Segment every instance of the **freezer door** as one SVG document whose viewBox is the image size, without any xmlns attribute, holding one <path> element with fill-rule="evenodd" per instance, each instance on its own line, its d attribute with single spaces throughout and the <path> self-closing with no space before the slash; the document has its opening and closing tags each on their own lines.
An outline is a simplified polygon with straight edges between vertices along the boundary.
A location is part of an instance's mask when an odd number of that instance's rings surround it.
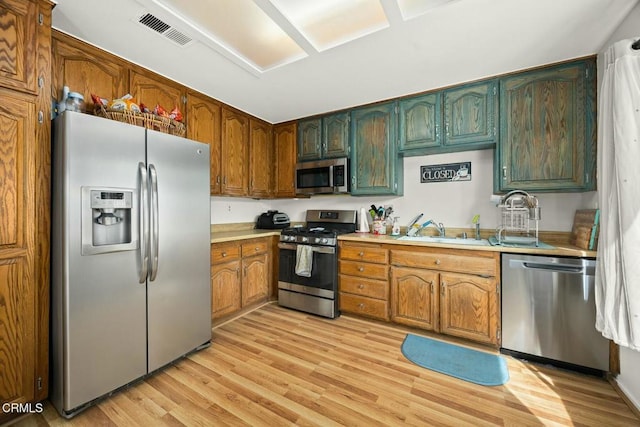
<svg viewBox="0 0 640 427">
<path fill-rule="evenodd" d="M 208 145 L 154 131 L 147 131 L 147 158 L 149 173 L 151 210 L 150 253 L 150 266 L 148 286 L 148 360 L 150 373 L 211 340 L 210 232 L 209 155 Z"/>
<path fill-rule="evenodd" d="M 139 283 L 138 246 L 135 235 L 126 235 L 126 241 L 135 242 L 124 245 L 122 251 L 109 244 L 111 251 L 82 255 L 82 221 L 99 222 L 90 215 L 83 217 L 83 209 L 93 209 L 90 205 L 83 206 L 83 189 L 100 188 L 104 190 L 104 198 L 99 204 L 127 193 L 131 199 L 115 201 L 123 206 L 133 207 L 131 214 L 138 212 L 139 162 L 145 162 L 145 129 L 81 113 L 66 112 L 54 122 L 55 135 L 54 146 L 52 233 L 52 401 L 60 412 L 71 410 L 147 373 L 146 336 L 146 283 Z M 120 223 L 112 218 L 96 227 L 96 240 L 105 239 L 104 228 L 118 228 Z M 136 234 L 138 229 L 137 218 L 133 218 Z M 93 227 L 89 222 L 87 229 L 90 234 Z M 99 191 L 93 196 L 100 197 Z"/>
</svg>

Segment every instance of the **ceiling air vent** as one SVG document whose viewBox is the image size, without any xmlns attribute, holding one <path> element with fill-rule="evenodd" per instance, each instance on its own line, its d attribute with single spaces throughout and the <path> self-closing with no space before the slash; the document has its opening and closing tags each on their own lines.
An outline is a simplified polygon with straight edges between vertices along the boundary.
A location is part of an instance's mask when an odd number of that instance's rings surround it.
<svg viewBox="0 0 640 427">
<path fill-rule="evenodd" d="M 172 27 L 160 19 L 149 13 L 145 13 L 137 19 L 139 23 L 161 34 L 170 40 L 181 46 L 185 46 L 194 40 L 180 31 Z"/>
</svg>

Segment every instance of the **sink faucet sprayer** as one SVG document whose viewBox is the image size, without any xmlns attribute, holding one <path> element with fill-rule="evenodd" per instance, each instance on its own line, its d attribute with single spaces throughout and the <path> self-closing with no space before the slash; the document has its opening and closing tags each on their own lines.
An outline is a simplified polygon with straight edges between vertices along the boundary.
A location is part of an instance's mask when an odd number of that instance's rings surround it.
<svg viewBox="0 0 640 427">
<path fill-rule="evenodd" d="M 430 225 L 433 225 L 437 229 L 439 233 L 439 237 L 445 237 L 445 228 L 443 223 L 437 223 L 432 220 L 429 220 L 418 226 L 414 224 L 415 225 L 407 230 L 407 236 L 413 236 L 417 235 L 420 231 Z"/>
</svg>

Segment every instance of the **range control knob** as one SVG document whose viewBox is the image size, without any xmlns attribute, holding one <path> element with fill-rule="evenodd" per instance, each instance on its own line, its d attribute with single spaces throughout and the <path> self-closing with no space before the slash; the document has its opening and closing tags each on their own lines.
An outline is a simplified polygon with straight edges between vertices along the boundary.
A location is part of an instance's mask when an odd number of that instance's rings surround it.
<svg viewBox="0 0 640 427">
<path fill-rule="evenodd" d="M 309 238 L 307 237 L 302 237 L 301 241 L 306 243 L 307 242 L 309 241 Z"/>
<path fill-rule="evenodd" d="M 315 244 L 316 243 L 317 243 L 321 242 L 321 238 L 317 237 L 314 239 Z"/>
<path fill-rule="evenodd" d="M 329 242 L 328 238 L 322 238 L 321 241 L 322 244 L 328 244 L 328 240 Z"/>
</svg>

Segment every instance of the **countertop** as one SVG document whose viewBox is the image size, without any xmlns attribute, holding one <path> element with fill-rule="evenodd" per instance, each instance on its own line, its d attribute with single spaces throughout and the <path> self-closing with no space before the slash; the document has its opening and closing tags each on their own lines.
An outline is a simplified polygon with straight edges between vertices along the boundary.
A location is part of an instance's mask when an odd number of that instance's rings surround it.
<svg viewBox="0 0 640 427">
<path fill-rule="evenodd" d="M 384 235 L 378 235 L 367 233 L 352 233 L 338 236 L 338 241 L 351 241 L 364 243 L 389 244 L 429 247 L 436 247 L 458 249 L 480 250 L 498 252 L 519 253 L 528 254 L 558 256 L 566 256 L 595 258 L 598 253 L 595 251 L 584 250 L 569 244 L 554 242 L 550 244 L 554 249 L 546 249 L 531 247 L 480 246 L 439 243 L 427 243 L 423 242 L 398 240 L 396 236 Z"/>
<path fill-rule="evenodd" d="M 449 248 L 454 249 L 480 250 L 496 252 L 532 254 L 539 255 L 580 257 L 595 258 L 598 252 L 581 249 L 567 243 L 549 242 L 553 249 L 529 247 L 483 246 L 450 244 L 444 243 L 430 243 L 398 240 L 397 237 L 388 235 L 379 235 L 368 233 L 351 233 L 338 236 L 338 241 L 349 241 L 365 243 L 386 244 L 390 244 L 410 246 L 433 247 Z M 236 229 L 238 230 L 220 231 L 211 231 L 211 243 L 217 243 L 263 237 L 275 236 L 279 236 L 281 230 L 277 229 L 270 230 L 260 229 Z"/>
<path fill-rule="evenodd" d="M 279 236 L 281 230 L 277 229 L 272 230 L 254 229 L 243 229 L 245 230 L 222 231 L 211 231 L 211 243 L 218 243 L 238 240 L 242 240 L 254 238 L 274 236 Z"/>
</svg>

